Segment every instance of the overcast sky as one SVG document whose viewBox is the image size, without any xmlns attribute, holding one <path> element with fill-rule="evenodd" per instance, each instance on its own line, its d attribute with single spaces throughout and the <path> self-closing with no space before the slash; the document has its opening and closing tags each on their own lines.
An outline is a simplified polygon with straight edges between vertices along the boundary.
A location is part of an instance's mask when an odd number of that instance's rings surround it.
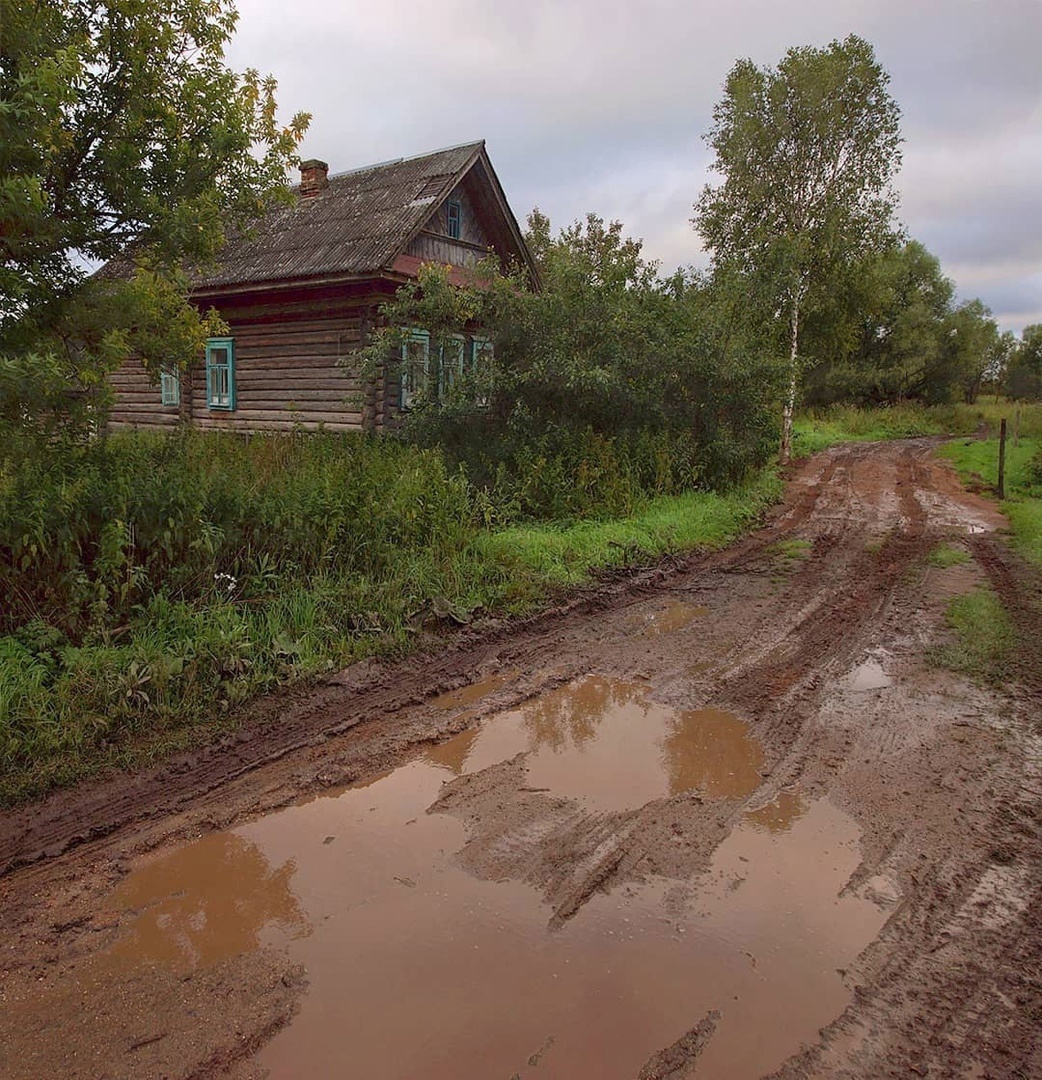
<svg viewBox="0 0 1042 1080">
<path fill-rule="evenodd" d="M 522 0 L 239 0 L 240 24 L 227 58 L 237 70 L 252 66 L 276 75 L 283 117 L 301 108 L 314 114 L 301 154 L 325 159 L 333 172 L 482 138 L 518 219 L 537 205 L 560 227 L 590 211 L 621 221 L 665 270 L 707 262 L 690 221 L 693 203 L 708 177 L 709 154 L 703 140 L 727 72 L 739 56 L 774 65 L 791 45 L 821 45 L 854 32 L 872 43 L 903 113 L 904 163 L 899 179 L 901 222 L 940 259 L 963 299 L 980 296 L 1006 330 L 1042 321 L 1042 0 L 632 0 Z"/>
</svg>

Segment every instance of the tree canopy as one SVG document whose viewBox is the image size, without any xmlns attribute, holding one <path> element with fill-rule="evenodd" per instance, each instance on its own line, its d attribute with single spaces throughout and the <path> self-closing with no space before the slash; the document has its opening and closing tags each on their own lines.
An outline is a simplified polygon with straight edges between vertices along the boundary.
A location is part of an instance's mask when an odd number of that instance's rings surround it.
<svg viewBox="0 0 1042 1080">
<path fill-rule="evenodd" d="M 840 265 L 892 242 L 892 219 L 896 198 L 891 183 L 900 162 L 900 111 L 887 90 L 889 77 L 876 60 L 871 45 L 854 35 L 821 48 L 791 48 L 776 67 L 759 68 L 749 59 L 737 61 L 725 81 L 724 96 L 714 109 L 714 123 L 706 138 L 715 154 L 713 168 L 722 175 L 722 183 L 706 186 L 695 208 L 694 221 L 712 255 L 715 270 L 730 266 L 761 281 L 774 298 L 774 307 L 786 324 L 789 351 L 788 390 L 784 411 L 782 458 L 788 457 L 798 380 L 800 318 L 806 301 Z"/>
<path fill-rule="evenodd" d="M 580 492 L 571 492 L 554 462 L 588 461 L 588 479 L 608 468 L 606 458 L 618 453 L 648 490 L 677 490 L 695 485 L 721 487 L 738 480 L 767 457 L 777 435 L 772 406 L 778 392 L 762 354 L 748 334 L 736 332 L 734 321 L 708 283 L 679 274 L 665 280 L 643 255 L 641 241 L 625 236 L 621 224 L 590 214 L 555 233 L 545 215 L 536 210 L 528 218 L 527 240 L 539 267 L 542 288 L 534 293 L 518 278 L 500 277 L 492 261 L 475 271 L 473 285 L 462 289 L 450 284 L 444 267 L 425 265 L 417 283 L 403 287 L 383 311 L 387 326 L 364 353 L 370 373 L 401 353 L 411 327 L 423 327 L 431 335 L 428 392 L 416 399 L 405 422 L 406 435 L 425 445 L 442 445 L 480 485 L 494 486 L 503 473 L 522 478 L 521 506 L 549 505 L 570 513 Z M 474 332 L 488 336 L 493 346 L 482 365 L 451 381 L 438 377 L 437 367 L 458 355 L 450 343 Z"/>
<path fill-rule="evenodd" d="M 0 29 L 0 405 L 10 406 L 37 368 L 51 368 L 57 382 L 87 385 L 129 350 L 128 333 L 142 327 L 138 348 L 151 346 L 151 359 L 168 357 L 178 349 L 162 346 L 163 326 L 192 339 L 192 319 L 176 269 L 185 258 L 205 260 L 219 250 L 227 229 L 251 219 L 285 187 L 285 171 L 310 118 L 300 113 L 283 127 L 276 120 L 275 81 L 251 69 L 239 75 L 224 65 L 224 51 L 238 17 L 229 0 L 5 0 Z M 138 281 L 89 278 L 98 263 L 128 253 L 146 275 Z"/>
<path fill-rule="evenodd" d="M 1018 399 L 1042 399 L 1042 324 L 1032 324 L 1024 328 L 1020 340 L 1010 351 L 1006 381 L 1007 390 L 1011 397 Z"/>
</svg>

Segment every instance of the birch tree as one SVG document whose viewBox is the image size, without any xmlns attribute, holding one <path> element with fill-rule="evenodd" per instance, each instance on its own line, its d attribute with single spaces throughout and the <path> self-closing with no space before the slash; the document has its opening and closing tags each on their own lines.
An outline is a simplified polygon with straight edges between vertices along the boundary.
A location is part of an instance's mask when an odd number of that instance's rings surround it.
<svg viewBox="0 0 1042 1080">
<path fill-rule="evenodd" d="M 706 141 L 715 153 L 714 169 L 723 180 L 705 187 L 695 207 L 694 222 L 712 256 L 714 269 L 734 268 L 765 283 L 773 296 L 775 315 L 784 326 L 788 357 L 780 459 L 785 464 L 791 455 L 792 423 L 799 389 L 801 316 L 809 299 L 825 285 L 837 265 L 854 260 L 891 237 L 896 197 L 891 183 L 900 164 L 900 110 L 888 92 L 889 76 L 877 62 L 871 44 L 853 35 L 822 48 L 791 48 L 776 67 L 759 68 L 749 59 L 739 60 L 730 71 Z"/>
</svg>

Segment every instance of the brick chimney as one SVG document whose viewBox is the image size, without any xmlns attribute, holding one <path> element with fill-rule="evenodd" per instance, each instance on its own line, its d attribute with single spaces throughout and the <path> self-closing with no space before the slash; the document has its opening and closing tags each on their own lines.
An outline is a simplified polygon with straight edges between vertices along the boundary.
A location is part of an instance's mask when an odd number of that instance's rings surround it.
<svg viewBox="0 0 1042 1080">
<path fill-rule="evenodd" d="M 300 163 L 301 178 L 300 195 L 304 198 L 313 197 L 317 195 L 328 186 L 328 163 L 317 159 L 310 159 Z"/>
</svg>

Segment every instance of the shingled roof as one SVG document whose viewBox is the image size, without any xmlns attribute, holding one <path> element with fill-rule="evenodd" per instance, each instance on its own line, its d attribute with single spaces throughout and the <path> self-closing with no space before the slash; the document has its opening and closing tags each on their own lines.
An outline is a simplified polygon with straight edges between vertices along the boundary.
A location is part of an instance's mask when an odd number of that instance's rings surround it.
<svg viewBox="0 0 1042 1080">
<path fill-rule="evenodd" d="M 215 265 L 193 275 L 193 292 L 223 291 L 237 285 L 365 276 L 389 270 L 399 254 L 428 221 L 433 211 L 477 164 L 504 216 L 510 244 L 529 260 L 517 223 L 507 204 L 481 141 L 457 146 L 414 157 L 395 160 L 329 176 L 327 185 L 320 193 L 277 208 L 258 221 L 248 233 L 231 237 Z M 499 251 L 505 257 L 516 253 Z"/>
</svg>

